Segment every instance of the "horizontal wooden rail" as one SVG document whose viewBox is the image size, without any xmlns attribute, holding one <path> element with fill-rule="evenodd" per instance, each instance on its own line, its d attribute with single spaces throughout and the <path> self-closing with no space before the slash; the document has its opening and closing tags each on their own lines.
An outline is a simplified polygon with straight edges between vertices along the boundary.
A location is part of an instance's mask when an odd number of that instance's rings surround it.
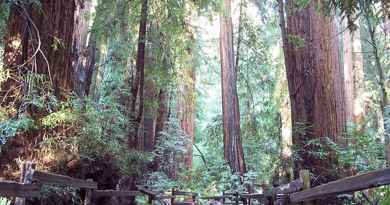
<svg viewBox="0 0 390 205">
<path fill-rule="evenodd" d="M 23 184 L 15 182 L 0 181 L 0 196 L 11 197 L 39 197 L 40 195 L 40 187 L 39 185 L 31 184 Z"/>
<path fill-rule="evenodd" d="M 138 190 L 139 191 L 144 194 L 155 197 L 155 196 L 159 195 L 159 193 L 151 190 L 147 189 L 147 187 L 142 186 L 138 185 L 136 186 Z"/>
<path fill-rule="evenodd" d="M 210 200 L 220 200 L 226 198 L 230 198 L 230 196 L 204 196 L 206 197 L 202 197 L 199 199 Z"/>
<path fill-rule="evenodd" d="M 331 195 L 341 194 L 358 191 L 390 184 L 390 168 L 379 170 L 345 178 L 338 180 L 309 189 L 299 192 L 293 193 L 290 195 L 290 199 L 293 203 L 312 200 L 325 197 Z"/>
<path fill-rule="evenodd" d="M 60 185 L 73 187 L 80 188 L 93 189 L 97 189 L 97 184 L 96 182 L 78 179 L 67 176 L 56 174 L 43 172 L 39 171 L 35 171 L 33 175 L 33 180 L 35 180 L 40 181 L 38 182 L 42 184 L 55 185 Z"/>
<path fill-rule="evenodd" d="M 241 199 L 242 198 L 251 199 L 261 199 L 271 196 L 270 194 L 256 193 L 249 193 L 251 194 L 246 193 L 248 194 L 240 194 Z"/>
<path fill-rule="evenodd" d="M 292 193 L 297 192 L 303 189 L 303 182 L 301 178 L 298 178 L 298 179 L 291 182 L 287 184 L 279 186 L 273 189 L 273 194 L 288 194 Z"/>
<path fill-rule="evenodd" d="M 175 198 L 175 196 L 169 195 L 161 195 L 163 194 L 155 196 L 154 200 L 155 199 L 156 200 L 167 199 L 171 199 Z"/>
<path fill-rule="evenodd" d="M 139 191 L 129 191 L 111 190 L 95 190 L 92 192 L 92 196 L 93 198 L 106 197 L 132 197 L 141 195 L 143 194 Z"/>
<path fill-rule="evenodd" d="M 172 195 L 185 196 L 198 196 L 198 193 L 190 192 L 182 191 L 174 190 L 172 194 Z"/>
</svg>

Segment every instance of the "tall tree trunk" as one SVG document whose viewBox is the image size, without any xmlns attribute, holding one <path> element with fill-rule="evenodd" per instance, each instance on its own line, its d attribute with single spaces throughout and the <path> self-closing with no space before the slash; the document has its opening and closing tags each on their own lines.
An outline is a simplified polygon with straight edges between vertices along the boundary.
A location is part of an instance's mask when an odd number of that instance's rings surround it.
<svg viewBox="0 0 390 205">
<path fill-rule="evenodd" d="M 352 39 L 352 35 L 350 30 L 348 27 L 348 23 L 346 19 L 343 19 L 343 29 L 347 29 L 343 32 L 343 52 L 344 70 L 343 68 L 344 74 L 344 81 L 345 105 L 346 121 L 350 123 L 351 122 L 353 121 L 354 97 L 354 84 L 353 60 Z"/>
<path fill-rule="evenodd" d="M 158 110 L 158 114 L 155 131 L 156 135 L 159 136 L 159 134 L 162 130 L 163 132 L 164 124 L 164 123 L 168 121 L 168 98 L 168 94 L 165 89 L 161 89 L 158 95 L 158 99 L 159 105 Z"/>
<path fill-rule="evenodd" d="M 72 55 L 73 59 L 74 79 L 75 85 L 74 85 L 76 94 L 81 98 L 89 94 L 92 79 L 92 75 L 94 68 L 95 64 L 96 46 L 96 41 L 95 36 L 90 33 L 89 28 L 91 24 L 92 18 L 88 17 L 90 13 L 93 8 L 92 2 L 83 0 L 75 1 L 74 27 L 73 38 L 73 51 Z"/>
<path fill-rule="evenodd" d="M 50 82 L 54 90 L 55 95 L 60 98 L 64 98 L 69 91 L 73 90 L 72 44 L 73 40 L 75 2 L 67 0 L 49 1 L 51 0 L 41 0 L 41 5 L 39 9 L 34 4 L 12 4 L 7 31 L 4 58 L 5 67 L 9 69 L 13 75 L 21 77 L 28 73 L 44 74 Z M 24 94 L 21 92 L 29 92 L 29 82 L 21 84 L 13 80 L 10 80 L 3 85 L 0 95 L 5 105 Z"/>
<path fill-rule="evenodd" d="M 145 75 L 146 77 L 145 79 L 144 100 L 145 105 L 143 107 L 143 112 L 141 121 L 142 127 L 139 128 L 139 133 L 138 137 L 140 141 L 139 140 L 139 150 L 149 151 L 153 151 L 155 147 L 156 141 L 156 123 L 158 115 L 157 111 L 159 110 L 157 105 L 158 101 L 158 90 L 154 81 L 154 75 L 152 67 L 154 66 L 154 60 L 151 53 L 148 53 L 145 64 L 145 70 L 148 71 Z"/>
<path fill-rule="evenodd" d="M 220 17 L 220 49 L 222 84 L 222 100 L 223 116 L 224 138 L 224 157 L 234 172 L 242 174 L 246 172 L 243 150 L 240 135 L 240 118 L 238 102 L 237 88 L 236 84 L 237 78 L 237 71 L 234 62 L 233 39 L 233 28 L 231 14 L 231 0 L 223 0 L 223 12 Z"/>
<path fill-rule="evenodd" d="M 134 115 L 137 126 L 141 126 L 141 122 L 143 113 L 144 99 L 144 78 L 145 56 L 145 45 L 147 28 L 148 6 L 148 0 L 142 0 L 141 12 L 141 16 L 139 28 L 138 46 L 136 64 L 136 75 L 131 90 L 132 96 L 131 111 Z M 135 147 L 132 144 L 133 140 L 132 140 L 134 133 L 131 133 L 130 132 L 129 141 L 129 147 Z M 138 136 L 134 136 L 139 141 L 143 141 Z M 137 99 L 138 101 L 138 109 L 136 109 Z M 138 127 L 136 132 L 135 133 L 139 132 L 138 131 Z M 137 144 L 141 144 L 138 141 Z"/>
<path fill-rule="evenodd" d="M 180 123 L 181 127 L 184 132 L 188 137 L 189 141 L 187 145 L 187 152 L 184 157 L 184 162 L 185 166 L 188 170 L 192 168 L 192 148 L 194 141 L 195 124 L 194 120 L 195 104 L 195 73 L 193 68 L 189 67 L 182 71 L 182 80 L 179 86 L 178 100 L 177 109 L 178 119 Z M 192 56 L 190 49 L 188 50 L 189 56 Z M 189 61 L 187 65 L 194 65 Z"/>
<path fill-rule="evenodd" d="M 281 175 L 288 180 L 293 177 L 292 168 L 293 170 L 292 161 L 293 163 L 292 154 L 292 137 L 291 126 L 292 128 L 291 121 L 291 106 L 290 99 L 286 96 L 287 99 L 283 99 L 282 104 L 280 111 L 281 115 L 281 155 L 282 162 L 281 171 Z M 288 38 L 286 29 L 285 12 L 285 6 L 283 0 L 278 0 L 279 24 L 281 31 L 283 49 L 286 53 L 288 42 Z M 284 58 L 285 64 L 287 63 L 287 56 L 285 53 Z"/>
<path fill-rule="evenodd" d="M 353 122 L 358 126 L 358 130 L 362 130 L 363 129 L 362 124 L 364 123 L 365 107 L 365 102 L 364 96 L 365 92 L 364 77 L 364 73 L 363 60 L 361 40 L 360 33 L 360 28 L 356 28 L 358 29 L 353 32 L 352 33 L 352 46 L 353 56 L 352 56 L 354 76 L 354 106 L 353 111 L 354 113 L 353 118 Z"/>
<path fill-rule="evenodd" d="M 363 60 L 359 27 L 353 31 L 348 28 L 348 22 L 344 19 L 343 24 L 345 31 L 343 32 L 344 62 L 344 76 L 346 117 L 346 121 L 354 123 L 358 130 L 362 130 L 362 125 L 364 118 L 364 81 Z"/>
<path fill-rule="evenodd" d="M 17 83 L 19 82 L 13 79 L 17 76 L 21 73 L 26 73 L 25 69 L 17 66 L 21 65 L 27 61 L 27 57 L 28 39 L 30 35 L 27 29 L 30 24 L 22 17 L 25 15 L 23 10 L 19 6 L 12 4 L 10 11 L 5 39 L 4 55 L 3 59 L 4 67 L 10 71 L 11 75 L 14 75 L 14 78 L 9 79 L 1 85 L 0 94 L 1 100 L 0 105 L 5 106 L 19 106 L 13 103 L 19 104 L 18 100 L 23 95 L 21 85 Z"/>
<path fill-rule="evenodd" d="M 337 166 L 334 153 L 330 152 L 326 159 L 318 158 L 310 152 L 320 151 L 317 146 L 310 144 L 310 140 L 317 139 L 326 146 L 325 136 L 340 144 L 346 143 L 341 138 L 344 130 L 345 124 L 343 73 L 339 65 L 338 56 L 338 39 L 333 37 L 336 30 L 332 19 L 323 15 L 323 12 L 318 12 L 316 8 L 323 8 L 324 2 L 320 0 L 314 0 L 305 9 L 295 8 L 295 1 L 288 1 L 287 24 L 282 23 L 282 29 L 285 59 L 291 103 L 293 134 L 293 144 L 296 148 L 295 152 L 297 156 L 295 160 L 295 174 L 301 169 L 308 169 L 319 179 L 317 182 L 325 182 L 337 178 L 333 172 Z M 284 21 L 284 12 L 280 16 L 283 23 Z"/>
</svg>

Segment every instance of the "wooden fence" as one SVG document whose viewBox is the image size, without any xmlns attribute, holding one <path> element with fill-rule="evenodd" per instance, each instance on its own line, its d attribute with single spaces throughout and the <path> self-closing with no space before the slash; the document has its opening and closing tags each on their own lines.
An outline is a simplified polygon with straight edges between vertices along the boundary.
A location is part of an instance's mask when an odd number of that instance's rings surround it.
<svg viewBox="0 0 390 205">
<path fill-rule="evenodd" d="M 202 199 L 211 200 L 216 200 L 224 202 L 229 198 L 229 202 L 223 204 L 239 204 L 250 205 L 253 199 L 268 205 L 281 205 L 294 204 L 302 202 L 305 204 L 310 204 L 310 201 L 348 193 L 353 193 L 357 191 L 361 191 L 390 184 L 390 168 L 387 168 L 344 178 L 314 187 L 310 188 L 310 173 L 306 170 L 300 172 L 300 177 L 296 180 L 284 185 L 274 188 L 270 191 L 265 191 L 262 193 L 235 193 L 232 197 L 231 193 L 218 196 L 203 197 Z"/>
<path fill-rule="evenodd" d="M 307 171 L 301 171 L 298 179 L 284 185 L 268 190 L 266 190 L 262 193 L 225 193 L 219 196 L 204 197 L 200 199 L 221 201 L 225 204 L 244 204 L 249 205 L 255 200 L 259 201 L 265 204 L 270 204 L 283 205 L 304 202 L 310 204 L 310 201 L 347 193 L 352 193 L 358 191 L 390 184 L 390 168 L 387 168 L 352 176 L 310 188 L 310 173 Z M 85 191 L 85 196 L 84 205 L 92 205 L 92 198 L 107 197 L 134 197 L 142 195 L 147 196 L 150 203 L 156 200 L 166 199 L 170 201 L 172 205 L 184 205 L 195 204 L 198 194 L 191 192 L 186 192 L 174 189 L 173 188 L 170 195 L 153 191 L 143 186 L 137 186 L 137 190 L 132 191 L 112 190 L 98 190 L 97 183 L 92 180 L 86 180 L 78 179 L 67 176 L 39 171 L 35 170 L 34 164 L 30 162 L 23 164 L 21 172 L 20 182 L 4 181 L 0 181 L 0 196 L 11 197 L 16 197 L 15 205 L 25 205 L 25 198 L 34 197 L 41 197 L 41 185 L 58 185 L 79 188 Z M 177 201 L 179 196 L 187 199 L 184 201 Z"/>
<path fill-rule="evenodd" d="M 137 190 L 132 191 L 114 190 L 98 190 L 98 184 L 90 179 L 84 180 L 62 175 L 44 172 L 35 170 L 35 165 L 30 162 L 22 164 L 20 182 L 6 181 L 0 181 L 0 197 L 16 197 L 15 201 L 15 205 L 24 205 L 26 197 L 27 198 L 41 197 L 41 185 L 58 185 L 79 188 L 85 191 L 84 205 L 91 205 L 94 198 L 107 197 L 134 197 L 142 195 L 146 195 L 148 198 L 150 203 L 155 200 L 168 199 L 175 205 L 185 205 L 190 203 L 195 204 L 197 193 L 185 192 L 173 189 L 171 195 L 167 195 L 150 190 L 143 186 L 137 186 Z M 190 196 L 190 202 L 185 202 L 175 201 L 178 196 Z"/>
</svg>

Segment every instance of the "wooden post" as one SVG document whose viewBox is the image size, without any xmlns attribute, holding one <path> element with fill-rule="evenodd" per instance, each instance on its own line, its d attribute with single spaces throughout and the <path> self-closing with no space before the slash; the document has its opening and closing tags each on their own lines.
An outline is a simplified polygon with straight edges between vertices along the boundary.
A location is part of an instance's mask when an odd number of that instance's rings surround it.
<svg viewBox="0 0 390 205">
<path fill-rule="evenodd" d="M 84 205 L 92 205 L 92 191 L 94 190 L 90 189 L 86 189 L 85 197 L 84 201 Z M 94 181 L 91 179 L 87 179 L 87 181 L 92 182 Z"/>
<path fill-rule="evenodd" d="M 175 188 L 172 188 L 172 193 L 171 204 L 173 205 L 175 200 Z"/>
<path fill-rule="evenodd" d="M 300 176 L 301 181 L 302 179 L 303 185 L 303 190 L 311 189 L 310 188 L 310 183 L 311 179 L 310 176 L 310 172 L 307 170 L 302 170 L 299 172 Z M 303 203 L 305 204 L 303 205 L 312 205 L 312 202 L 308 201 Z"/>
<path fill-rule="evenodd" d="M 288 202 L 288 195 L 286 194 L 280 193 L 276 193 L 275 198 L 276 198 L 274 204 L 277 205 L 286 205 Z"/>
<path fill-rule="evenodd" d="M 36 165 L 32 162 L 28 161 L 29 162 L 23 162 L 21 166 L 21 169 L 20 182 L 24 184 L 31 184 L 32 182 L 35 166 Z M 24 198 L 17 197 L 15 200 L 15 205 L 25 205 L 25 203 L 26 199 Z"/>
</svg>

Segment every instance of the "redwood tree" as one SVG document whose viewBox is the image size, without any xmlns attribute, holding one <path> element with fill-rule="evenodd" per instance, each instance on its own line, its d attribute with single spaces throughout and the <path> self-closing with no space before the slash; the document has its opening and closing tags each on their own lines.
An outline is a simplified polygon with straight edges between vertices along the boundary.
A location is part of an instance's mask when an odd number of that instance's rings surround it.
<svg viewBox="0 0 390 205">
<path fill-rule="evenodd" d="M 240 119 L 238 99 L 236 82 L 237 80 L 237 72 L 234 61 L 233 36 L 233 28 L 231 14 L 231 0 L 223 0 L 223 12 L 220 17 L 220 52 L 222 83 L 222 99 L 223 117 L 224 139 L 224 157 L 234 172 L 244 174 L 246 170 L 242 145 L 240 137 Z"/>
<path fill-rule="evenodd" d="M 73 90 L 74 84 L 74 71 L 72 63 L 79 60 L 72 56 L 78 56 L 74 51 L 75 38 L 80 36 L 73 34 L 77 30 L 75 23 L 80 16 L 76 15 L 75 10 L 85 1 L 77 1 L 77 6 L 75 1 L 63 0 L 52 1 L 48 0 L 41 0 L 39 5 L 32 3 L 24 3 L 12 4 L 7 29 L 5 40 L 4 65 L 11 73 L 14 76 L 4 83 L 0 95 L 3 99 L 2 104 L 8 105 L 12 101 L 17 101 L 18 96 L 25 95 L 28 84 L 15 79 L 20 78 L 29 73 L 34 74 L 42 74 L 46 76 L 52 87 L 56 96 L 60 98 L 64 98 L 68 92 Z"/>
<path fill-rule="evenodd" d="M 332 170 L 335 168 L 337 161 L 333 152 L 328 153 L 326 158 L 319 158 L 312 152 L 321 152 L 320 145 L 311 143 L 313 139 L 317 139 L 320 143 L 322 148 L 327 148 L 326 138 L 329 138 L 335 142 L 340 144 L 344 143 L 342 136 L 345 125 L 345 102 L 344 97 L 343 74 L 342 70 L 339 64 L 338 53 L 338 39 L 334 37 L 336 32 L 335 25 L 332 17 L 325 16 L 323 11 L 317 9 L 323 8 L 325 0 L 316 0 L 312 1 L 304 8 L 298 8 L 296 1 L 288 1 L 288 10 L 284 13 L 283 6 L 283 0 L 278 1 L 282 6 L 280 11 L 280 15 L 285 57 L 285 63 L 291 102 L 292 121 L 293 129 L 293 145 L 296 154 L 295 161 L 295 173 L 301 169 L 308 169 L 318 178 L 317 182 L 322 182 L 331 180 L 337 177 Z M 287 15 L 287 23 L 285 20 L 285 15 Z"/>
<path fill-rule="evenodd" d="M 148 6 L 148 0 L 142 0 L 141 11 L 141 15 L 139 27 L 138 45 L 137 49 L 136 68 L 136 74 L 132 84 L 131 92 L 132 96 L 131 111 L 134 116 L 135 120 L 136 126 L 142 126 L 142 121 L 144 101 L 144 78 L 145 56 L 145 47 L 147 28 Z M 130 133 L 129 140 L 129 147 L 134 147 L 134 137 L 138 146 L 141 146 L 143 139 L 140 139 L 140 136 L 138 136 L 139 129 L 137 127 L 135 131 Z M 137 108 L 138 103 L 138 110 Z"/>
<path fill-rule="evenodd" d="M 86 0 L 82 0 L 78 1 L 75 1 L 74 24 L 73 39 L 73 43 L 72 64 L 74 71 L 75 93 L 81 98 L 89 94 L 92 79 L 92 75 L 94 68 L 95 64 L 96 46 L 96 41 L 95 36 L 89 30 L 89 26 L 92 19 L 88 16 L 93 6 L 91 1 Z"/>
<path fill-rule="evenodd" d="M 179 86 L 178 100 L 177 109 L 178 118 L 180 125 L 187 137 L 188 135 L 189 142 L 187 145 L 186 154 L 184 157 L 184 163 L 186 168 L 189 169 L 192 167 L 192 147 L 194 142 L 195 122 L 194 120 L 195 118 L 195 76 L 194 68 L 190 67 L 184 69 L 182 75 L 183 82 Z M 189 61 L 188 65 L 193 65 Z M 189 48 L 189 53 L 191 56 L 191 52 Z"/>
</svg>

